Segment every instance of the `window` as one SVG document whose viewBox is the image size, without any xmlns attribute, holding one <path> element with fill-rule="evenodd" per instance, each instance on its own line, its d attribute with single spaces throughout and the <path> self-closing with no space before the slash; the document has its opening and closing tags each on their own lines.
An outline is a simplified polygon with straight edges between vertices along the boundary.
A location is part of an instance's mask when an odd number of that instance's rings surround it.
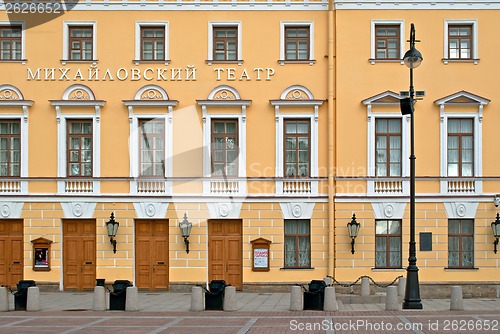
<svg viewBox="0 0 500 334">
<path fill-rule="evenodd" d="M 229 120 L 213 119 L 211 124 L 212 132 L 211 136 L 212 148 L 212 176 L 238 176 L 238 155 L 239 151 L 238 146 L 238 120 Z"/>
<path fill-rule="evenodd" d="M 302 27 L 285 27 L 285 43 L 286 47 L 285 60 L 289 61 L 302 60 L 309 60 L 309 48 L 310 32 L 308 26 L 304 26 Z"/>
<path fill-rule="evenodd" d="M 0 60 L 22 60 L 22 26 L 0 26 Z"/>
<path fill-rule="evenodd" d="M 234 61 L 238 60 L 238 54 L 237 50 L 238 42 L 238 27 L 213 27 L 213 60 L 218 61 Z"/>
<path fill-rule="evenodd" d="M 165 175 L 165 128 L 164 121 L 156 119 L 154 120 L 140 120 L 140 136 L 139 140 L 140 144 L 140 176 L 156 176 L 160 177 Z"/>
<path fill-rule="evenodd" d="M 301 63 L 306 62 L 312 65 L 315 63 L 314 56 L 314 23 L 305 21 L 282 21 L 280 27 L 280 59 L 277 61 L 283 66 L 286 62 L 291 63 Z"/>
<path fill-rule="evenodd" d="M 400 25 L 381 25 L 375 24 L 375 39 L 376 51 L 375 56 L 377 60 L 401 60 L 400 49 Z"/>
<path fill-rule="evenodd" d="M 455 177 L 472 177 L 474 174 L 474 146 L 473 119 L 454 119 L 450 118 L 448 121 L 448 141 L 448 176 Z"/>
<path fill-rule="evenodd" d="M 306 177 L 310 176 L 310 120 L 291 120 L 289 119 L 284 121 L 285 131 L 284 164 L 285 176 L 290 177 Z"/>
<path fill-rule="evenodd" d="M 455 219 L 449 220 L 448 233 L 448 266 L 451 268 L 472 268 L 474 264 L 474 224 L 473 220 L 467 219 Z"/>
<path fill-rule="evenodd" d="M 141 60 L 152 61 L 161 61 L 165 60 L 165 27 L 163 26 L 151 27 L 141 27 Z"/>
<path fill-rule="evenodd" d="M 73 61 L 84 60 L 93 60 L 93 28 L 90 26 L 70 26 L 69 29 L 69 60 L 75 60 Z"/>
<path fill-rule="evenodd" d="M 0 123 L 0 177 L 19 177 L 20 175 L 21 149 L 20 120 L 2 120 Z"/>
<path fill-rule="evenodd" d="M 446 65 L 449 62 L 472 62 L 477 65 L 478 61 L 478 26 L 476 20 L 445 20 L 444 42 L 443 61 Z"/>
<path fill-rule="evenodd" d="M 376 220 L 376 233 L 375 237 L 376 247 L 375 266 L 378 268 L 401 268 L 402 264 L 402 257 L 401 246 L 402 242 L 401 221 L 397 220 Z"/>
<path fill-rule="evenodd" d="M 450 59 L 472 59 L 472 32 L 473 28 L 471 24 L 465 25 L 448 25 L 448 49 Z"/>
<path fill-rule="evenodd" d="M 284 268 L 311 268 L 311 253 L 310 230 L 310 220 L 285 220 L 284 223 L 285 259 Z"/>
<path fill-rule="evenodd" d="M 401 119 L 376 118 L 375 135 L 376 146 L 375 151 L 376 177 L 400 177 L 402 169 L 401 163 L 402 149 L 402 132 Z"/>
<path fill-rule="evenodd" d="M 92 176 L 92 155 L 93 157 L 92 148 L 92 120 L 68 120 L 67 124 L 68 142 L 67 148 L 68 146 L 67 154 L 68 168 L 67 175 L 76 177 L 85 176 Z"/>
</svg>

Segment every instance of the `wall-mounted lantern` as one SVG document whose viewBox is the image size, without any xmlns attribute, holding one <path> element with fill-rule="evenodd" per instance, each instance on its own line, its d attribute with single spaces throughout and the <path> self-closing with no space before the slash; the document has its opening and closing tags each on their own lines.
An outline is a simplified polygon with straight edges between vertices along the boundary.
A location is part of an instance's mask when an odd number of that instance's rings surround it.
<svg viewBox="0 0 500 334">
<path fill-rule="evenodd" d="M 115 221 L 114 213 L 112 211 L 110 218 L 110 219 L 106 224 L 107 232 L 110 239 L 110 242 L 113 246 L 113 253 L 116 253 L 116 240 L 114 239 L 117 233 L 118 227 L 119 227 L 119 223 Z"/>
<path fill-rule="evenodd" d="M 355 214 L 353 214 L 351 222 L 350 221 L 347 225 L 349 236 L 352 239 L 351 244 L 352 250 L 351 248 L 351 253 L 354 254 L 355 252 L 354 247 L 355 241 L 355 239 L 358 235 L 360 227 L 360 225 L 356 220 Z"/>
<path fill-rule="evenodd" d="M 500 217 L 499 213 L 497 213 L 495 221 L 491 223 L 492 231 L 495 238 L 494 245 L 494 252 L 496 255 L 497 251 L 497 247 L 499 242 L 500 234 Z"/>
<path fill-rule="evenodd" d="M 186 213 L 185 212 L 183 219 L 183 221 L 179 223 L 179 227 L 181 232 L 182 237 L 184 238 L 184 242 L 186 246 L 186 253 L 189 253 L 189 242 L 188 238 L 189 238 L 192 227 L 192 223 L 187 220 L 188 218 Z"/>
</svg>

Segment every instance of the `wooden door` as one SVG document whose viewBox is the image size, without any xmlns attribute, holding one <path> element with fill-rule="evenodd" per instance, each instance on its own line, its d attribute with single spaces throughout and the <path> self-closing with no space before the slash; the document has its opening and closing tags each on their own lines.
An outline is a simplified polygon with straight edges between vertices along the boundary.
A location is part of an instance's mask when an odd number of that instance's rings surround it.
<svg viewBox="0 0 500 334">
<path fill-rule="evenodd" d="M 168 289 L 169 277 L 169 263 L 168 232 L 169 224 L 168 220 L 160 219 L 155 220 L 135 220 L 135 246 L 136 268 L 136 286 L 141 289 L 153 290 L 162 289 Z"/>
<path fill-rule="evenodd" d="M 96 224 L 95 220 L 63 220 L 63 276 L 64 290 L 89 290 L 95 288 L 96 272 Z"/>
<path fill-rule="evenodd" d="M 0 285 L 5 285 L 15 287 L 18 282 L 23 279 L 23 269 L 24 265 L 23 260 L 24 259 L 23 252 L 23 219 L 6 219 L 4 220 L 0 220 Z"/>
<path fill-rule="evenodd" d="M 214 280 L 225 280 L 227 284 L 235 286 L 237 290 L 241 290 L 243 281 L 242 272 L 242 224 L 241 220 L 210 220 L 208 224 L 208 230 L 209 236 L 208 241 L 209 263 L 208 273 L 209 277 L 209 281 Z"/>
</svg>

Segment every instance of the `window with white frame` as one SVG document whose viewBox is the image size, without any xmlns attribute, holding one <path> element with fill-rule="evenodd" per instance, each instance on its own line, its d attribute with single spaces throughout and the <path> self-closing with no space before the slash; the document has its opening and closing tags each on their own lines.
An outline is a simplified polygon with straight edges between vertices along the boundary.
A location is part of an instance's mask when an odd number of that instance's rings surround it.
<svg viewBox="0 0 500 334">
<path fill-rule="evenodd" d="M 476 64 L 478 63 L 478 37 L 477 20 L 446 20 L 444 24 L 445 25 L 444 40 L 444 53 L 443 60 L 446 65 L 449 62 L 465 62 L 470 61 Z"/>
<path fill-rule="evenodd" d="M 142 62 L 163 62 L 166 64 L 170 63 L 169 56 L 169 22 L 136 22 L 135 29 L 136 29 L 135 44 L 135 54 L 134 63 L 138 64 Z"/>
<path fill-rule="evenodd" d="M 388 118 L 376 117 L 375 120 L 375 163 L 375 171 L 377 177 L 401 177 L 402 173 L 402 122 L 401 118 Z"/>
<path fill-rule="evenodd" d="M 241 65 L 243 61 L 242 52 L 242 43 L 241 22 L 237 21 L 223 21 L 219 22 L 208 22 L 208 53 L 207 64 L 215 63 L 231 63 L 235 62 Z"/>
<path fill-rule="evenodd" d="M 90 21 L 65 21 L 63 28 L 63 56 L 62 60 L 63 64 L 67 61 L 76 61 L 95 62 L 97 61 L 96 38 L 96 22 Z"/>
<path fill-rule="evenodd" d="M 441 151 L 440 172 L 442 177 L 449 178 L 441 180 L 441 193 L 481 192 L 482 187 L 482 182 L 474 178 L 482 175 L 482 152 L 481 148 L 482 136 L 482 126 L 483 110 L 484 106 L 488 104 L 489 100 L 465 91 L 459 92 L 435 101 L 436 105 L 440 106 L 440 133 Z"/>
<path fill-rule="evenodd" d="M 140 176 L 147 177 L 165 177 L 165 124 L 164 119 L 139 119 L 139 154 Z"/>
<path fill-rule="evenodd" d="M 314 23 L 310 21 L 282 21 L 280 24 L 280 58 L 278 62 L 282 65 L 286 63 L 305 63 L 315 64 L 314 53 Z"/>
<path fill-rule="evenodd" d="M 25 31 L 24 27 L 25 25 L 23 21 L 0 21 L 0 61 L 25 61 Z"/>
<path fill-rule="evenodd" d="M 386 61 L 401 62 L 404 51 L 404 22 L 400 20 L 371 20 L 371 40 L 370 63 L 374 64 L 378 62 Z"/>
</svg>

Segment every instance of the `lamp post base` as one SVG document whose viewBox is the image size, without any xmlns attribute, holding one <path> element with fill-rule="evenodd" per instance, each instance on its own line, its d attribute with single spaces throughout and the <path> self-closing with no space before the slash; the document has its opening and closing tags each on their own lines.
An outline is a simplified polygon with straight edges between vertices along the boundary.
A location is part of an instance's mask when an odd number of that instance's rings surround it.
<svg viewBox="0 0 500 334">
<path fill-rule="evenodd" d="M 410 265 L 407 269 L 407 277 L 405 293 L 404 301 L 402 307 L 404 309 L 423 309 L 423 306 L 421 302 L 419 288 L 418 268 L 414 264 L 414 266 Z"/>
</svg>

